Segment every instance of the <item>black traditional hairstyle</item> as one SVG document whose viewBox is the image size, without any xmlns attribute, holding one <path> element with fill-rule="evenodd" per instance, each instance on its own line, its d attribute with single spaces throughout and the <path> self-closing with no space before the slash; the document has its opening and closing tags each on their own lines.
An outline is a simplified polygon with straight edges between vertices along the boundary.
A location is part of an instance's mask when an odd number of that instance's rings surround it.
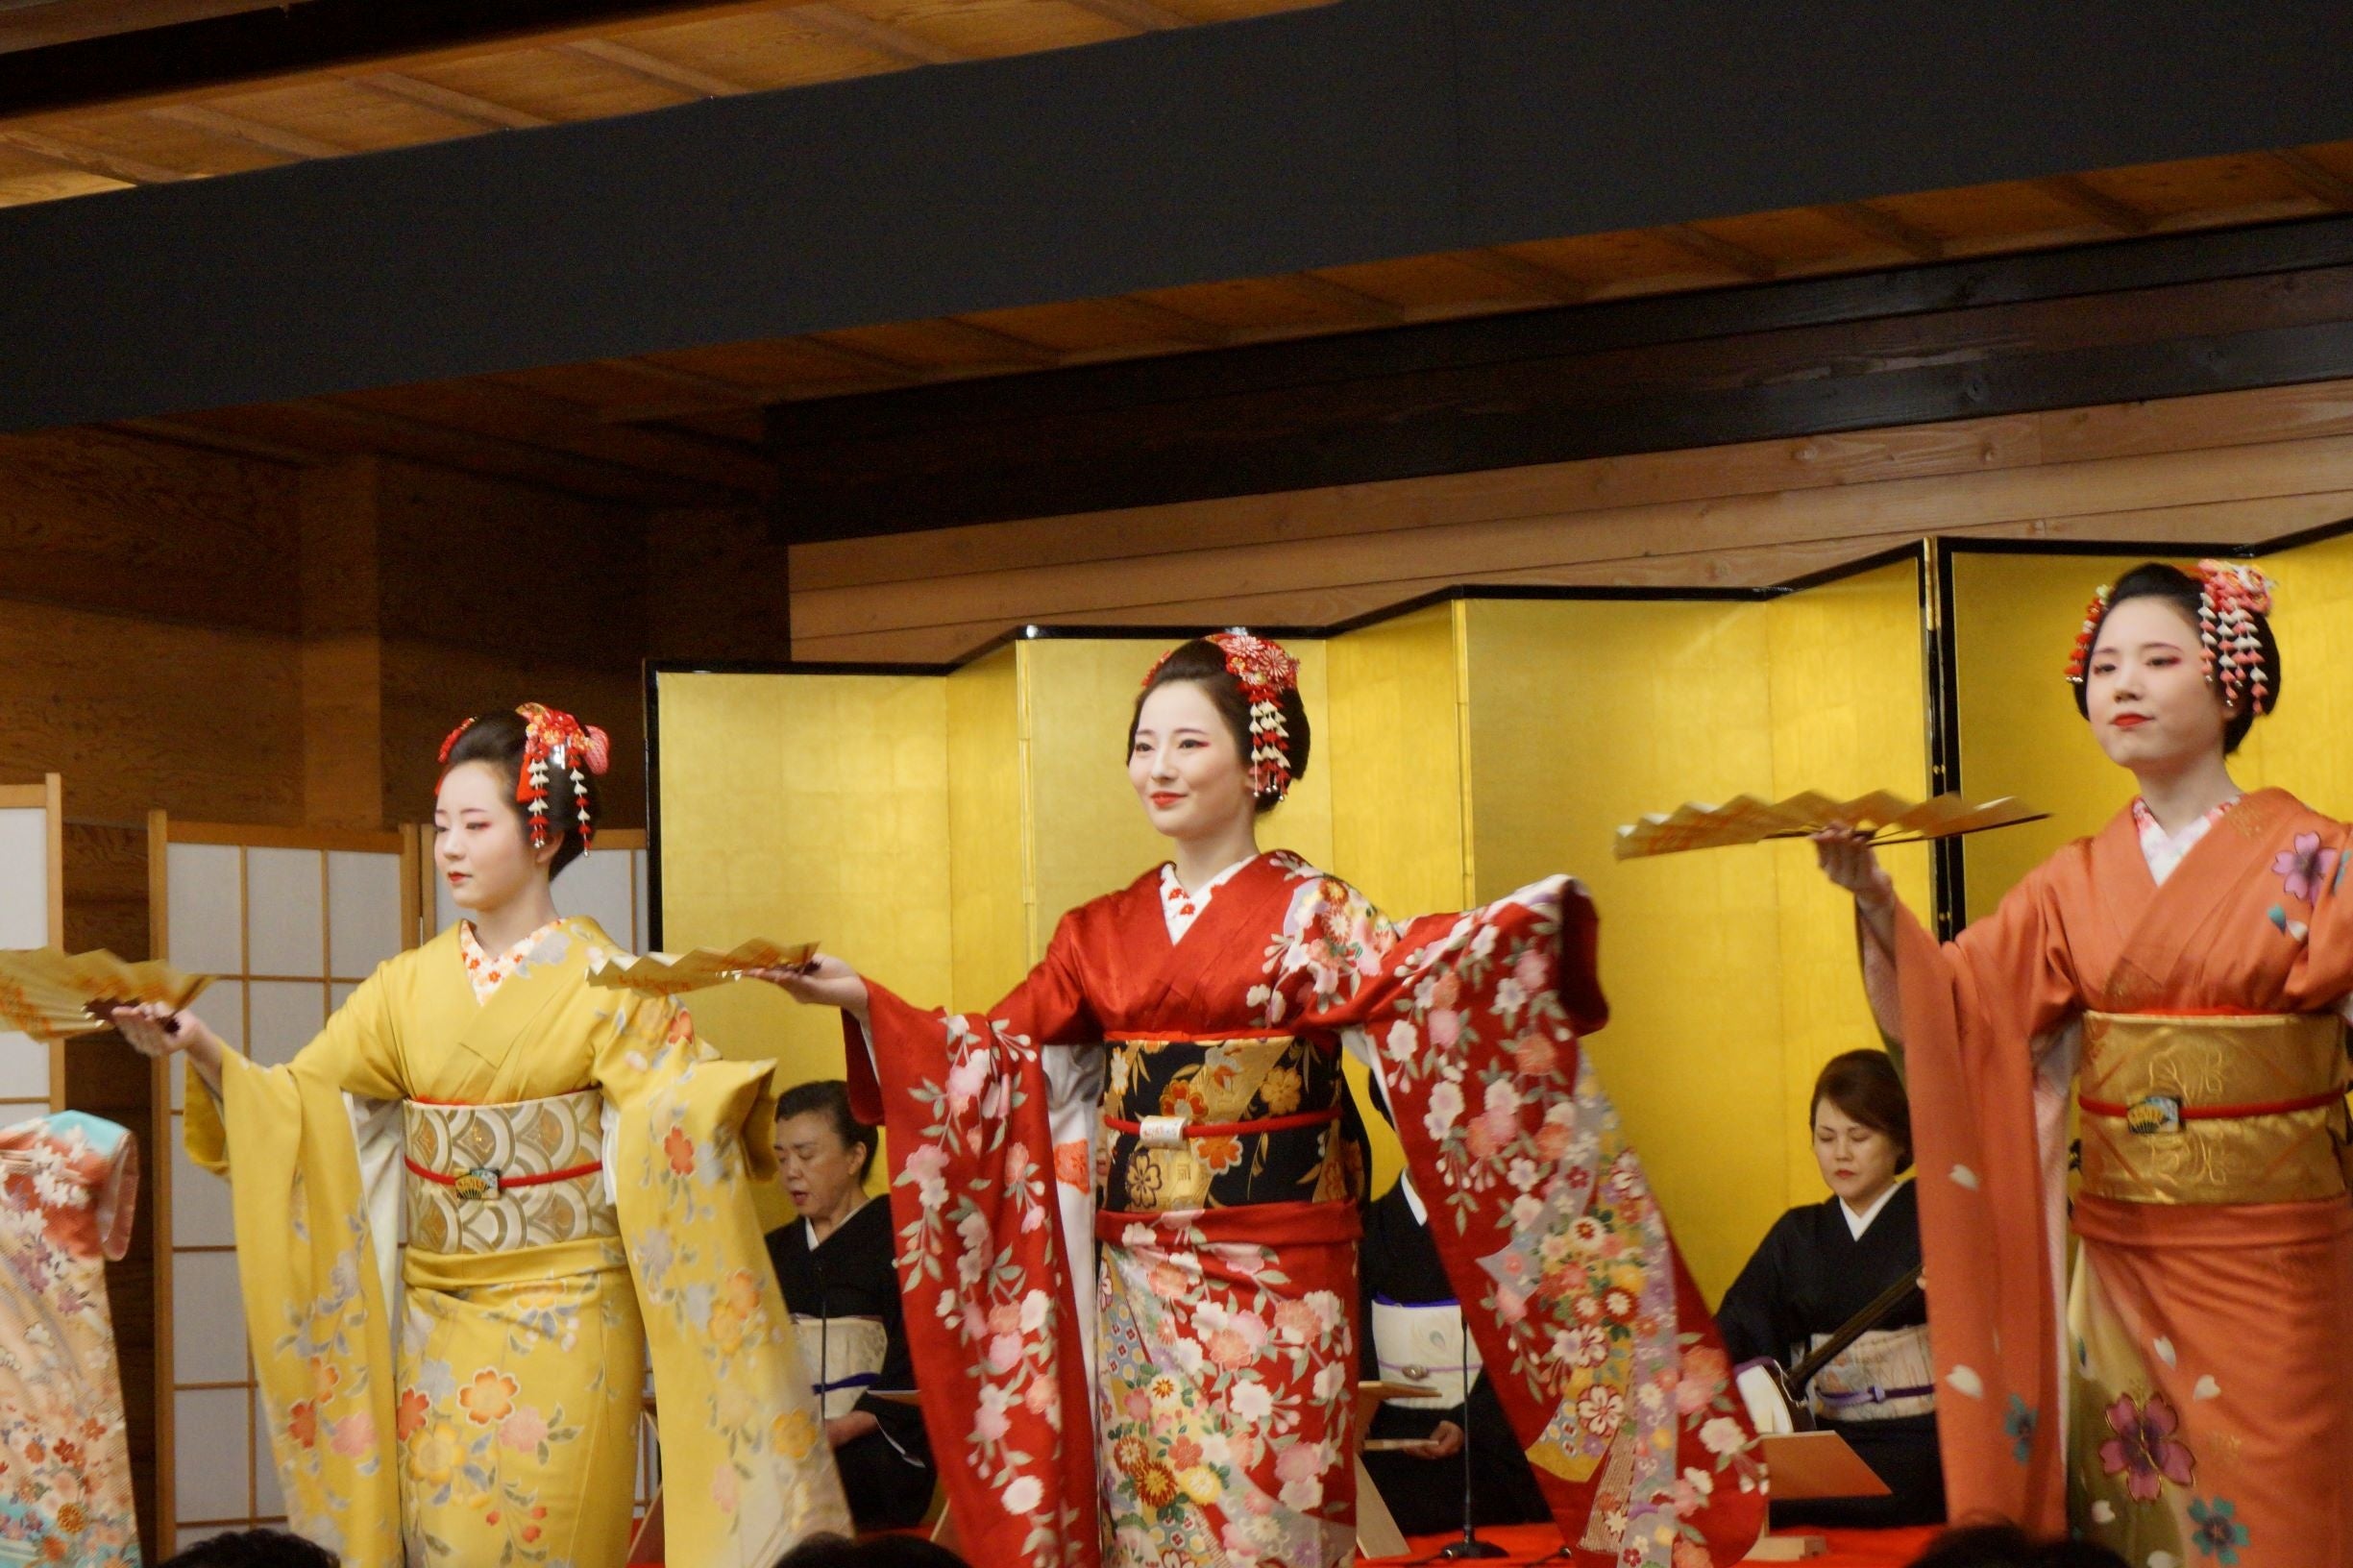
<svg viewBox="0 0 2353 1568">
<path fill-rule="evenodd" d="M 1251 724 L 1251 702 L 1240 680 L 1229 670 L 1227 651 L 1209 638 L 1196 638 L 1172 649 L 1152 674 L 1136 699 L 1126 743 L 1132 754 L 1142 704 L 1154 690 L 1175 681 L 1189 681 L 1201 687 L 1224 721 L 1245 770 L 1250 766 L 1254 748 Z M 1259 791 L 1255 808 L 1261 815 L 1272 809 L 1306 772 L 1311 747 L 1310 726 L 1302 698 L 1294 684 L 1279 692 L 1274 698 L 1281 711 L 1288 779 L 1284 788 Z"/>
<path fill-rule="evenodd" d="M 2087 661 L 2108 616 L 2123 601 L 2143 598 L 2160 599 L 2177 609 L 2194 634 L 2201 630 L 2201 611 L 2206 608 L 2204 586 L 2197 577 L 2167 563 L 2147 562 L 2129 570 L 2108 592 L 2105 603 L 2086 627 L 2088 635 L 2083 645 Z M 2267 680 L 2267 698 L 2261 706 L 2266 713 L 2276 707 L 2282 675 L 2279 649 L 2266 614 L 2249 608 L 2246 615 Z M 2258 716 L 2256 702 L 2242 699 L 2225 721 L 2223 754 L 2235 753 Z M 2073 683 L 2073 698 L 2079 712 L 2088 718 L 2088 683 L 2079 679 Z"/>
<path fill-rule="evenodd" d="M 502 797 L 528 832 L 528 813 L 517 795 L 526 760 L 528 723 L 520 712 L 510 709 L 493 712 L 469 723 L 451 737 L 440 776 L 464 763 L 485 763 L 502 784 Z M 545 819 L 551 835 L 558 835 L 556 851 L 550 867 L 551 877 L 560 872 L 585 850 L 579 806 L 569 768 L 548 768 L 545 785 Z"/>
<path fill-rule="evenodd" d="M 1899 1150 L 1897 1172 L 1911 1168 L 1913 1147 L 1906 1092 L 1891 1058 L 1884 1050 L 1859 1049 L 1835 1056 L 1820 1070 L 1809 1102 L 1809 1123 L 1826 1098 L 1847 1117 L 1889 1139 Z"/>
</svg>

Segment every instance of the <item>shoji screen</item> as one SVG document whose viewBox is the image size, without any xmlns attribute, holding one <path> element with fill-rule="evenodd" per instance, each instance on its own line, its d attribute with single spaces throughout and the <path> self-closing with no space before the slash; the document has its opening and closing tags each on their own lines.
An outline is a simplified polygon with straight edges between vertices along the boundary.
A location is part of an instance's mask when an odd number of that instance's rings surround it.
<svg viewBox="0 0 2353 1568">
<path fill-rule="evenodd" d="M 50 774 L 45 783 L 0 787 L 0 947 L 38 947 L 61 941 L 62 919 L 61 859 L 61 816 L 59 776 Z M 54 1049 L 16 1033 L 0 1033 L 0 1126 L 37 1116 L 60 1107 Z"/>
<path fill-rule="evenodd" d="M 284 1063 L 314 1037 L 330 1012 L 380 963 L 404 947 L 403 845 L 399 834 L 306 832 L 174 822 L 161 824 L 165 893 L 158 950 L 179 968 L 218 977 L 194 1008 L 226 1041 L 264 1066 Z M 246 1342 L 235 1262 L 228 1184 L 189 1163 L 181 1139 L 185 1074 L 177 1062 L 170 1066 L 170 1159 L 157 1159 L 156 1214 L 170 1237 L 170 1265 L 159 1281 L 159 1317 L 170 1329 L 159 1348 L 169 1401 L 159 1423 L 163 1435 L 161 1495 L 167 1553 L 222 1531 L 281 1522 L 284 1516 Z"/>
</svg>

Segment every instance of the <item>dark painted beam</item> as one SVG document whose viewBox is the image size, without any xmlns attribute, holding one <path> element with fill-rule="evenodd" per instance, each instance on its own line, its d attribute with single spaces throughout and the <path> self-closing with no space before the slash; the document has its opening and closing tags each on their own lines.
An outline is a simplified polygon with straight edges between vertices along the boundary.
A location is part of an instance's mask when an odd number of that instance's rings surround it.
<svg viewBox="0 0 2353 1568">
<path fill-rule="evenodd" d="M 794 542 L 1641 453 L 2353 376 L 2353 219 L 2337 219 L 1420 327 L 779 406 L 770 410 L 771 452 L 778 466 L 778 537 Z"/>
<path fill-rule="evenodd" d="M 1988 0 L 1967 7 L 1888 6 L 1881 0 L 1346 0 L 1321 9 L 968 65 L 944 66 L 0 211 L 0 429 L 124 418 L 1546 237 L 2353 135 L 2353 6 L 2331 0 L 2220 8 L 2196 0 Z"/>
<path fill-rule="evenodd" d="M 127 10 L 120 0 L 59 0 L 0 21 L 0 112 L 20 113 L 125 97 L 201 88 L 383 56 L 527 36 L 530 32 L 689 9 L 678 0 L 499 0 L 493 5 L 453 5 L 441 0 L 199 0 Z"/>
</svg>

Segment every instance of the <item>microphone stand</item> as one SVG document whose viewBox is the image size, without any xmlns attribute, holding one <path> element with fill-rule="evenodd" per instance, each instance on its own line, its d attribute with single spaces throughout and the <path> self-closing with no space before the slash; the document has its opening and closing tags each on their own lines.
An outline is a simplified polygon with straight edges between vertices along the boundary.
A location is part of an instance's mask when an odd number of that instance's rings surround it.
<svg viewBox="0 0 2353 1568">
<path fill-rule="evenodd" d="M 1470 1392 L 1469 1341 L 1466 1322 L 1461 1322 L 1462 1426 L 1462 1485 L 1463 1526 L 1461 1537 L 1436 1553 L 1437 1560 L 1483 1559 L 1504 1556 L 1507 1553 L 1505 1547 L 1480 1539 L 1476 1531 L 1473 1504 L 1474 1464 Z M 1458 1322 L 1461 1318 L 1461 1308 L 1458 1302 Z"/>
</svg>

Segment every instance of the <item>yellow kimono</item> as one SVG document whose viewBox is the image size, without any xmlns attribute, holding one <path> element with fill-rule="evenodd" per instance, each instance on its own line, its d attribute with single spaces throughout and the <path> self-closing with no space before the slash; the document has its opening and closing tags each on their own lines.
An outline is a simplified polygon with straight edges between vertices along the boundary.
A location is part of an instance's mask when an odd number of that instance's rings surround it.
<svg viewBox="0 0 2353 1568">
<path fill-rule="evenodd" d="M 659 1403 L 670 1562 L 679 1568 L 765 1568 L 797 1538 L 851 1526 L 749 1197 L 749 1184 L 772 1175 L 769 1067 L 720 1059 L 674 1003 L 587 987 L 588 968 L 616 944 L 590 920 L 566 918 L 540 931 L 482 1001 L 456 929 L 380 966 L 290 1065 L 265 1069 L 229 1054 L 218 1102 L 190 1076 L 185 1140 L 196 1162 L 230 1177 L 247 1324 L 292 1526 L 356 1567 L 511 1565 L 607 1568 L 626 1555 L 638 1411 L 649 1347 Z"/>
</svg>

